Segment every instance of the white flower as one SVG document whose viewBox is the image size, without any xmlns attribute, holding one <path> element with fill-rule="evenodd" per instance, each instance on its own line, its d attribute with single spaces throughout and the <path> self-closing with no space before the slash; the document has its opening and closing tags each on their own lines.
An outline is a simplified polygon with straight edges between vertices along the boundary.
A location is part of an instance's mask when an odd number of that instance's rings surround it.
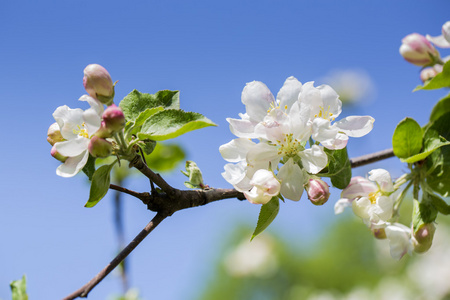
<svg viewBox="0 0 450 300">
<path fill-rule="evenodd" d="M 341 194 L 341 199 L 335 204 L 335 213 L 337 214 L 343 211 L 344 207 L 352 205 L 353 210 L 356 215 L 362 218 L 366 225 L 373 229 L 385 227 L 387 221 L 392 217 L 394 201 L 391 196 L 394 191 L 394 189 L 390 175 L 385 169 L 376 169 L 369 172 L 370 175 L 368 180 L 361 177 L 354 177 L 347 188 L 345 188 Z"/>
<path fill-rule="evenodd" d="M 64 177 L 71 177 L 77 174 L 83 168 L 87 161 L 89 156 L 88 147 L 92 135 L 100 128 L 101 122 L 101 118 L 103 111 L 103 105 L 95 99 L 84 94 L 79 100 L 88 102 L 91 107 L 84 111 L 81 109 L 71 109 L 66 105 L 58 107 L 53 114 L 54 117 L 59 126 L 61 134 L 65 141 L 55 143 L 55 149 L 62 155 L 68 157 L 64 164 L 60 165 L 56 171 L 57 175 Z"/>
<path fill-rule="evenodd" d="M 302 87 L 299 97 L 301 111 L 301 115 L 308 115 L 309 119 L 308 124 L 311 128 L 312 138 L 320 143 L 325 147 L 329 149 L 341 149 L 345 148 L 349 137 L 361 137 L 372 131 L 374 120 L 371 116 L 349 116 L 333 124 L 331 124 L 341 113 L 342 104 L 337 93 L 329 85 L 323 85 L 316 87 L 313 86 L 314 82 L 307 82 Z"/>
<path fill-rule="evenodd" d="M 244 192 L 246 199 L 250 202 L 256 204 L 265 204 L 270 201 L 273 197 L 278 195 L 280 191 L 280 183 L 274 176 L 273 172 L 267 170 L 261 169 L 256 171 L 250 183 L 252 185 L 252 189 L 250 191 Z"/>
<path fill-rule="evenodd" d="M 450 21 L 447 21 L 442 27 L 442 35 L 434 37 L 430 36 L 431 35 L 426 35 L 426 38 L 437 46 L 441 48 L 450 48 Z"/>
<path fill-rule="evenodd" d="M 414 248 L 413 243 L 414 243 L 411 237 L 411 229 L 402 224 L 398 223 L 394 223 L 387 225 L 385 229 L 386 236 L 389 241 L 390 251 L 391 256 L 395 259 L 399 260 L 407 253 L 411 253 Z"/>
</svg>

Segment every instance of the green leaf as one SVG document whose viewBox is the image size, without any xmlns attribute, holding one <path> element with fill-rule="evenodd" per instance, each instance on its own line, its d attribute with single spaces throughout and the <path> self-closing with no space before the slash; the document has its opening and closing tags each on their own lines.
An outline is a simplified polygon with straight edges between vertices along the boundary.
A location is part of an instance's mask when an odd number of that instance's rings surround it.
<svg viewBox="0 0 450 300">
<path fill-rule="evenodd" d="M 338 150 L 330 150 L 325 148 L 324 150 L 328 157 L 329 162 L 328 163 L 328 172 L 323 174 L 322 173 L 318 174 L 321 176 L 330 177 L 332 183 L 334 187 L 341 189 L 346 188 L 350 182 L 352 174 L 351 165 L 350 161 L 348 157 L 347 148 L 342 149 Z"/>
<path fill-rule="evenodd" d="M 428 185 L 437 193 L 445 197 L 450 194 L 450 146 L 445 146 L 443 147 L 439 147 L 426 158 L 426 168 L 429 173 L 426 178 Z M 430 143 L 434 143 L 438 146 L 440 142 L 444 143 L 441 137 L 446 140 L 450 140 L 450 112 L 447 112 L 436 120 L 431 125 L 427 130 L 427 134 L 426 139 L 430 139 Z"/>
<path fill-rule="evenodd" d="M 174 169 L 179 163 L 185 159 L 185 153 L 183 149 L 179 145 L 175 144 L 157 143 L 155 148 L 151 155 L 145 155 L 146 162 L 151 169 L 158 172 L 166 172 Z"/>
<path fill-rule="evenodd" d="M 152 140 L 147 139 L 145 140 L 144 140 L 139 143 L 141 147 L 145 154 L 149 155 L 150 154 L 153 152 L 156 146 L 157 142 Z"/>
<path fill-rule="evenodd" d="M 109 188 L 110 182 L 110 173 L 112 168 L 116 162 L 115 160 L 113 163 L 108 165 L 104 165 L 98 168 L 94 173 L 91 185 L 89 199 L 85 206 L 86 207 L 94 207 L 106 194 Z"/>
<path fill-rule="evenodd" d="M 83 168 L 82 170 L 88 177 L 90 182 L 92 179 L 92 177 L 95 171 L 95 164 L 96 158 L 89 154 L 89 157 L 87 162 Z"/>
<path fill-rule="evenodd" d="M 22 279 L 10 282 L 10 286 L 12 294 L 12 300 L 28 300 L 28 296 L 26 292 L 26 277 L 27 276 L 23 275 Z"/>
<path fill-rule="evenodd" d="M 425 132 L 424 137 L 424 148 L 422 152 L 405 159 L 399 159 L 403 162 L 410 163 L 414 163 L 423 160 L 439 148 L 443 146 L 450 145 L 450 142 L 445 140 L 442 136 L 439 136 L 438 132 L 434 128 L 428 127 Z"/>
<path fill-rule="evenodd" d="M 259 216 L 256 228 L 251 238 L 251 240 L 261 233 L 270 225 L 277 215 L 278 214 L 280 205 L 279 204 L 279 200 L 277 197 L 273 197 L 269 202 L 263 205 L 262 205 Z"/>
<path fill-rule="evenodd" d="M 445 97 L 439 100 L 437 104 L 434 107 L 430 115 L 430 122 L 432 122 L 436 120 L 444 114 L 448 112 L 450 112 L 450 94 Z"/>
<path fill-rule="evenodd" d="M 430 200 L 434 207 L 441 213 L 445 215 L 449 215 L 450 213 L 450 205 L 449 205 L 441 198 L 436 195 L 432 194 L 428 194 Z"/>
<path fill-rule="evenodd" d="M 392 140 L 393 147 L 393 151 L 396 156 L 400 158 L 408 158 L 414 155 L 419 153 L 422 147 L 422 130 L 419 124 L 413 119 L 408 117 L 400 121 L 395 130 Z"/>
<path fill-rule="evenodd" d="M 450 87 L 450 61 L 448 61 L 444 64 L 443 69 L 443 71 L 430 80 L 423 85 L 425 86 L 418 86 L 412 91 L 415 91 L 423 89 L 428 90 L 433 89 L 437 89 L 441 88 Z"/>
<path fill-rule="evenodd" d="M 218 126 L 210 120 L 199 113 L 189 112 L 185 112 L 181 110 L 169 109 L 158 112 L 146 120 L 142 127 L 141 132 L 137 134 L 140 139 L 150 139 L 160 141 L 174 138 L 190 131 L 210 126 Z"/>
<path fill-rule="evenodd" d="M 146 110 L 161 107 L 164 109 L 179 109 L 179 92 L 166 90 L 160 91 L 155 94 L 140 93 L 139 91 L 134 90 L 126 96 L 120 103 L 119 105 L 123 111 L 127 121 L 141 121 L 143 118 L 145 122 Z M 140 116 L 142 112 L 144 115 Z"/>
<path fill-rule="evenodd" d="M 413 205 L 413 221 L 412 219 L 414 233 L 420 228 L 422 224 L 426 224 L 434 222 L 437 216 L 437 211 L 436 207 L 432 203 L 428 193 L 424 193 L 424 195 L 421 202 L 414 200 Z"/>
</svg>

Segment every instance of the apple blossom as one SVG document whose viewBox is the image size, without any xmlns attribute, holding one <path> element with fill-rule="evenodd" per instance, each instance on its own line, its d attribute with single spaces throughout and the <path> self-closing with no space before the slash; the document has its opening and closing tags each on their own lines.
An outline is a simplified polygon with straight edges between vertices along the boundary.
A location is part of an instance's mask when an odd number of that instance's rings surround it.
<svg viewBox="0 0 450 300">
<path fill-rule="evenodd" d="M 433 64 L 439 57 L 439 53 L 431 43 L 423 36 L 417 33 L 413 33 L 408 35 L 402 39 L 402 44 L 399 50 L 400 53 L 406 61 L 419 66 L 425 66 Z"/>
<path fill-rule="evenodd" d="M 317 205 L 322 205 L 327 202 L 330 195 L 329 188 L 328 184 L 323 181 L 324 180 L 316 179 L 309 179 L 309 181 L 306 187 L 308 198 L 311 202 L 312 204 Z"/>
<path fill-rule="evenodd" d="M 298 97 L 300 105 L 301 115 L 307 115 L 309 119 L 307 124 L 311 129 L 312 138 L 321 143 L 324 147 L 332 150 L 345 148 L 348 141 L 348 137 L 361 137 L 369 133 L 373 129 L 374 118 L 367 116 L 349 116 L 341 120 L 331 124 L 340 114 L 342 110 L 342 103 L 337 93 L 328 85 L 322 85 L 314 88 L 314 82 L 307 82 L 302 87 Z"/>
<path fill-rule="evenodd" d="M 250 183 L 253 186 L 251 190 L 243 193 L 248 201 L 255 204 L 265 204 L 270 201 L 273 197 L 278 195 L 280 191 L 280 183 L 274 176 L 273 172 L 267 170 L 261 169 L 256 171 L 251 180 Z"/>
<path fill-rule="evenodd" d="M 111 105 L 114 97 L 114 85 L 110 75 L 106 69 L 100 65 L 96 64 L 89 64 L 84 70 L 83 84 L 86 90 L 90 96 L 98 100 L 104 104 Z"/>
<path fill-rule="evenodd" d="M 397 260 L 401 259 L 406 253 L 411 253 L 413 249 L 413 241 L 411 237 L 411 229 L 404 225 L 399 223 L 392 223 L 394 224 L 389 224 L 384 228 L 386 236 L 389 241 L 390 253 L 393 258 Z"/>
<path fill-rule="evenodd" d="M 394 187 L 389 172 L 383 169 L 375 169 L 369 172 L 369 180 L 359 177 L 352 178 L 352 179 L 348 187 L 344 189 L 341 195 L 341 199 L 335 204 L 335 213 L 337 214 L 343 211 L 344 207 L 352 205 L 354 213 L 362 219 L 371 229 L 381 228 L 385 227 L 386 222 L 392 217 L 393 211 L 394 200 L 391 195 L 394 191 Z"/>
<path fill-rule="evenodd" d="M 77 174 L 83 168 L 87 161 L 89 156 L 88 146 L 91 138 L 96 131 L 100 128 L 101 122 L 101 116 L 103 112 L 103 105 L 93 98 L 85 95 L 78 100 L 89 102 L 91 107 L 84 111 L 81 109 L 72 109 L 65 105 L 57 108 L 53 114 L 54 117 L 59 126 L 61 134 L 65 141 L 58 142 L 54 144 L 55 150 L 67 158 L 64 163 L 58 167 L 56 171 L 57 175 L 64 177 L 71 177 Z"/>
<path fill-rule="evenodd" d="M 442 27 L 442 34 L 439 36 L 433 37 L 429 35 L 426 35 L 426 38 L 437 46 L 441 48 L 450 48 L 450 21 L 447 21 Z"/>
</svg>

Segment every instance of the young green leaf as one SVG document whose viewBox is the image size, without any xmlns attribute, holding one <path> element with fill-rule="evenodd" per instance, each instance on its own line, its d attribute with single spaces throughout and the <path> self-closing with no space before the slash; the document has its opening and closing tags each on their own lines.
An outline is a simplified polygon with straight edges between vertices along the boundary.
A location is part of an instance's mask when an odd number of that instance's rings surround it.
<svg viewBox="0 0 450 300">
<path fill-rule="evenodd" d="M 423 151 L 420 153 L 407 158 L 402 158 L 400 159 L 402 162 L 413 163 L 423 160 L 439 148 L 443 146 L 450 145 L 450 142 L 446 140 L 441 136 L 438 133 L 434 128 L 428 127 L 425 132 L 423 141 L 424 143 Z"/>
<path fill-rule="evenodd" d="M 119 106 L 123 111 L 127 121 L 135 121 L 139 118 L 145 120 L 146 118 L 140 116 L 141 112 L 145 114 L 145 110 L 160 107 L 164 109 L 179 109 L 179 92 L 166 90 L 160 91 L 155 94 L 140 93 L 139 91 L 134 90 L 126 96 L 120 103 Z"/>
<path fill-rule="evenodd" d="M 95 171 L 95 164 L 96 158 L 89 154 L 89 156 L 88 160 L 86 164 L 83 168 L 82 170 L 88 177 L 89 181 L 93 180 L 92 179 L 92 177 Z"/>
<path fill-rule="evenodd" d="M 145 155 L 145 158 L 148 165 L 152 170 L 160 172 L 166 172 L 174 169 L 179 163 L 185 159 L 185 153 L 183 149 L 179 145 L 175 144 L 157 143 L 155 148 L 151 154 L 152 155 Z"/>
<path fill-rule="evenodd" d="M 269 202 L 263 205 L 262 205 L 259 216 L 256 228 L 251 238 L 251 240 L 261 233 L 270 225 L 277 215 L 279 211 L 279 200 L 277 197 L 273 197 Z"/>
<path fill-rule="evenodd" d="M 393 151 L 396 156 L 400 158 L 408 158 L 414 155 L 419 153 L 422 147 L 422 130 L 419 124 L 413 119 L 408 117 L 399 122 L 394 132 L 392 140 L 393 147 Z"/>
<path fill-rule="evenodd" d="M 445 215 L 449 215 L 450 213 L 450 205 L 449 205 L 441 198 L 436 195 L 432 194 L 428 194 L 428 196 L 431 202 L 436 209 L 441 213 Z"/>
<path fill-rule="evenodd" d="M 113 163 L 108 165 L 104 165 L 98 168 L 95 172 L 93 176 L 91 185 L 89 199 L 85 206 L 86 207 L 94 207 L 106 194 L 109 188 L 110 182 L 110 173 L 112 168 L 116 162 L 115 160 Z"/>
<path fill-rule="evenodd" d="M 23 275 L 22 279 L 10 282 L 10 286 L 12 294 L 12 300 L 28 300 L 28 296 L 26 290 L 26 277 L 27 276 Z"/>
<path fill-rule="evenodd" d="M 150 154 L 153 152 L 156 146 L 157 142 L 155 141 L 146 139 L 140 142 L 140 145 L 145 154 L 149 155 Z"/>
<path fill-rule="evenodd" d="M 320 174 L 321 176 L 330 177 L 332 183 L 334 187 L 341 189 L 346 188 L 350 182 L 352 174 L 351 165 L 350 161 L 348 157 L 347 148 L 342 149 L 338 150 L 330 150 L 325 148 L 324 150 L 327 155 L 329 160 L 328 167 L 328 172 L 325 174 Z"/>
<path fill-rule="evenodd" d="M 160 141 L 174 138 L 190 131 L 210 126 L 218 126 L 210 120 L 199 113 L 189 112 L 185 112 L 181 110 L 168 109 L 156 113 L 146 120 L 142 126 L 141 132 L 137 134 L 140 139 L 150 139 Z"/>
<path fill-rule="evenodd" d="M 422 86 L 418 86 L 412 91 L 415 91 L 423 89 L 428 90 L 433 89 L 437 89 L 441 88 L 450 87 L 450 61 L 447 61 L 444 65 L 443 70 L 442 72 L 438 74 L 432 79 L 426 83 Z"/>
<path fill-rule="evenodd" d="M 426 224 L 434 222 L 437 216 L 437 210 L 430 200 L 426 192 L 423 197 L 421 202 L 414 200 L 413 207 L 413 221 L 412 219 L 414 233 L 418 230 L 422 224 Z"/>
<path fill-rule="evenodd" d="M 434 107 L 430 115 L 430 122 L 432 122 L 438 119 L 439 117 L 448 112 L 450 112 L 450 94 L 445 97 L 439 100 L 438 102 Z"/>
</svg>

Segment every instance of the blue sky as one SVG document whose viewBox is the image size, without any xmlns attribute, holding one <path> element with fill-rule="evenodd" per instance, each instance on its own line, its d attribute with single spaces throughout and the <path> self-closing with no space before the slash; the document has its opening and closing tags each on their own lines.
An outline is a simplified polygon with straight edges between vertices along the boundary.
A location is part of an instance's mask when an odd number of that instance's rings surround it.
<svg viewBox="0 0 450 300">
<path fill-rule="evenodd" d="M 55 175 L 58 164 L 50 155 L 50 146 L 46 140 L 46 130 L 53 121 L 52 112 L 60 105 L 86 108 L 77 100 L 84 92 L 82 84 L 83 69 L 87 64 L 98 63 L 106 67 L 118 83 L 116 87 L 116 103 L 133 89 L 150 93 L 163 89 L 180 90 L 182 109 L 203 113 L 220 126 L 189 133 L 175 140 L 187 149 L 188 159 L 195 160 L 203 171 L 206 183 L 215 187 L 230 187 L 221 175 L 224 163 L 217 148 L 232 139 L 225 117 L 235 117 L 245 110 L 239 99 L 246 82 L 261 80 L 276 94 L 286 78 L 293 75 L 303 82 L 314 80 L 321 84 L 320 79 L 331 70 L 360 68 L 369 73 L 377 90 L 375 98 L 342 114 L 371 114 L 376 120 L 374 130 L 367 137 L 351 140 L 349 144 L 350 157 L 389 148 L 394 125 L 408 115 L 425 124 L 434 102 L 445 93 L 441 91 L 411 93 L 418 83 L 419 69 L 405 62 L 397 52 L 402 38 L 412 32 L 439 35 L 442 24 L 449 20 L 450 3 L 446 0 L 434 1 L 337 1 L 329 0 L 307 1 L 97 1 L 4 1 L 0 3 L 0 95 L 3 111 L 3 140 L 1 149 L 0 197 L 0 299 L 10 299 L 9 282 L 27 273 L 30 299 L 58 299 L 78 289 L 110 261 L 116 250 L 112 219 L 112 200 L 108 196 L 93 209 L 84 208 L 89 190 L 83 175 L 66 180 Z M 204 287 L 218 248 L 236 223 L 255 225 L 259 207 L 235 200 L 226 200 L 208 206 L 179 212 L 161 225 L 131 255 L 131 282 L 145 299 L 192 299 Z M 271 229 L 297 244 L 308 245 L 319 228 L 325 228 L 334 218 L 332 201 L 323 207 L 314 207 L 303 198 L 299 203 L 285 203 Z M 147 223 L 153 215 L 137 201 L 126 197 L 125 216 L 127 238 L 131 240 Z M 89 296 L 93 299 L 103 299 L 120 289 L 119 279 L 113 275 L 100 284 Z M 389 168 L 396 177 L 407 167 L 392 160 L 354 170 L 354 174 L 361 175 L 375 167 Z M 148 191 L 147 180 L 136 178 L 126 183 L 126 187 L 140 191 Z M 184 178 L 178 174 L 167 177 L 170 183 L 181 189 Z"/>
</svg>

